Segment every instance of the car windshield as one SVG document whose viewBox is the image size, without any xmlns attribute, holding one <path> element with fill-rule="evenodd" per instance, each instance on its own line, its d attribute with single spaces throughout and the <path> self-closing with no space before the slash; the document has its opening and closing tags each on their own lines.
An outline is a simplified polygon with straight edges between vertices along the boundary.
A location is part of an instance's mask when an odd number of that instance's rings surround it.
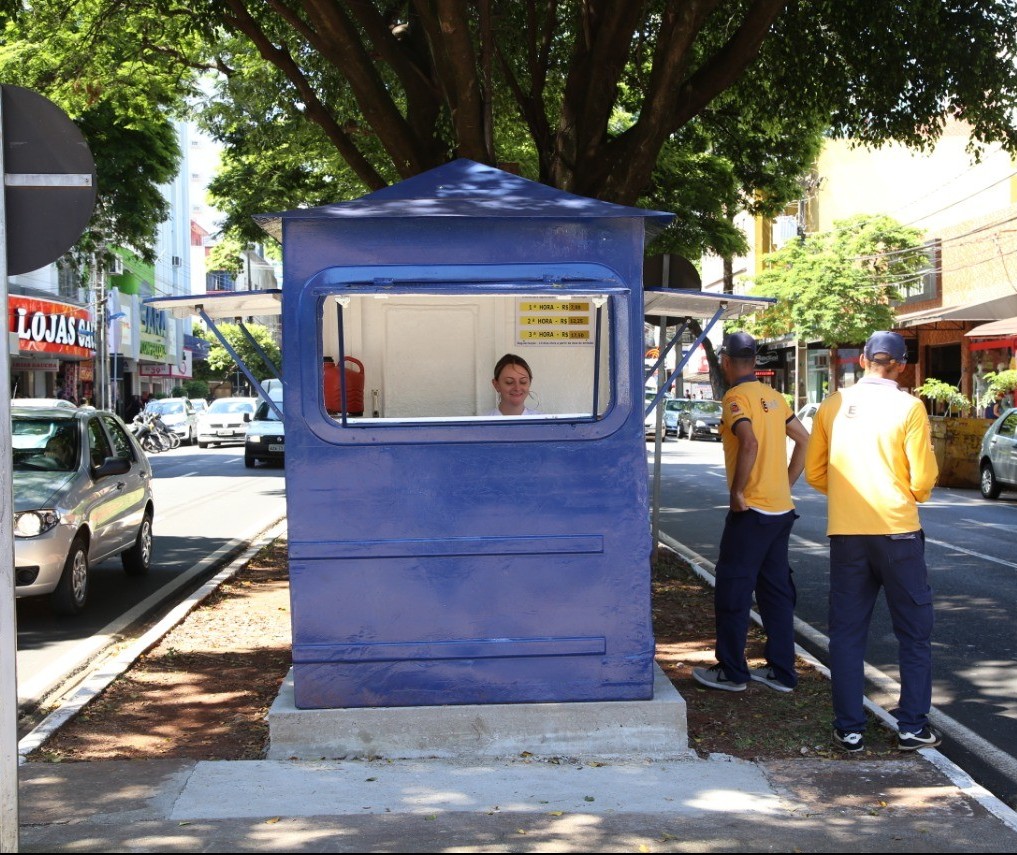
<svg viewBox="0 0 1017 855">
<path fill-rule="evenodd" d="M 252 402 L 226 399 L 218 399 L 212 403 L 208 409 L 208 414 L 242 413 L 247 412 L 253 412 L 254 408 Z"/>
<path fill-rule="evenodd" d="M 12 422 L 13 471 L 72 471 L 78 468 L 79 454 L 79 440 L 76 422 L 43 418 L 13 417 Z"/>
<path fill-rule="evenodd" d="M 692 405 L 692 414 L 696 416 L 719 417 L 722 413 L 722 407 L 720 403 L 715 401 L 701 401 Z"/>
<path fill-rule="evenodd" d="M 182 402 L 157 401 L 150 402 L 146 408 L 148 412 L 154 413 L 159 415 L 180 414 L 184 413 L 184 406 Z"/>
<path fill-rule="evenodd" d="M 260 421 L 281 421 L 274 411 L 264 399 L 259 405 L 254 418 Z M 282 405 L 280 401 L 275 401 L 276 405 L 281 409 Z"/>
<path fill-rule="evenodd" d="M 679 400 L 668 400 L 665 404 L 665 409 L 668 411 L 679 411 L 682 407 L 683 402 Z"/>
</svg>

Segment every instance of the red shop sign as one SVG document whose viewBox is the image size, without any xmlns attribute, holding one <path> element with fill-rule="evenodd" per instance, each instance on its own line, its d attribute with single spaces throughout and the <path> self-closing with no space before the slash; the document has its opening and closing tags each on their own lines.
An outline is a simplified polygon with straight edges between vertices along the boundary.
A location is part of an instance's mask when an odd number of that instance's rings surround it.
<svg viewBox="0 0 1017 855">
<path fill-rule="evenodd" d="M 8 298 L 9 319 L 8 330 L 18 334 L 19 351 L 23 353 L 46 353 L 90 358 L 94 356 L 94 328 L 87 309 L 55 301 L 11 295 Z"/>
</svg>

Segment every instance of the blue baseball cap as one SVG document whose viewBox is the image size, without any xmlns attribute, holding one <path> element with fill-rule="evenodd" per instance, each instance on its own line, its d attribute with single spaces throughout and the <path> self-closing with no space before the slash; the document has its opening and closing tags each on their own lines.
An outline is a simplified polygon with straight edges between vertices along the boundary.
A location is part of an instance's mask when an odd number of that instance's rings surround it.
<svg viewBox="0 0 1017 855">
<path fill-rule="evenodd" d="M 864 354 L 867 359 L 873 360 L 877 354 L 886 354 L 890 359 L 901 365 L 907 364 L 907 348 L 905 340 L 900 334 L 890 331 L 877 331 L 870 336 L 864 347 Z"/>
<path fill-rule="evenodd" d="M 720 355 L 727 355 L 734 358 L 750 358 L 755 356 L 757 351 L 757 344 L 755 339 L 747 333 L 743 332 L 734 332 L 725 337 L 723 344 L 719 350 Z"/>
</svg>

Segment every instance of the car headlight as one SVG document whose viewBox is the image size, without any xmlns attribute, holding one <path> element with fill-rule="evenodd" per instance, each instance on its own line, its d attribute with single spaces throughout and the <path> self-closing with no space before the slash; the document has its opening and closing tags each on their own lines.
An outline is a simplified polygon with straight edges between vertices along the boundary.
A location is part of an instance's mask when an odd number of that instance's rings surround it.
<svg viewBox="0 0 1017 855">
<path fill-rule="evenodd" d="M 263 438 L 259 435 L 254 435 L 248 434 L 247 438 L 249 442 L 256 443 L 260 443 Z"/>
<path fill-rule="evenodd" d="M 29 538 L 38 536 L 47 532 L 57 526 L 60 520 L 59 516 L 54 510 L 48 509 L 27 511 L 14 514 L 14 533 L 15 537 Z"/>
</svg>

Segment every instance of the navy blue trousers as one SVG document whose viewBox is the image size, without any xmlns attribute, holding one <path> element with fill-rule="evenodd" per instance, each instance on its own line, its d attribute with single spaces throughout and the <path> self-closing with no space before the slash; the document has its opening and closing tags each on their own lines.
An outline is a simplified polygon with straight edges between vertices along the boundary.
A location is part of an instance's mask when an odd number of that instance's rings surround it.
<svg viewBox="0 0 1017 855">
<path fill-rule="evenodd" d="M 865 653 L 871 616 L 880 588 L 884 591 L 898 648 L 901 692 L 898 709 L 894 711 L 900 731 L 917 732 L 928 723 L 932 689 L 932 663 L 933 595 L 928 583 L 924 551 L 924 533 L 920 531 L 904 535 L 831 535 L 829 617 L 830 659 L 835 727 L 843 731 L 861 732 L 866 724 L 863 702 Z"/>
<path fill-rule="evenodd" d="M 716 658 L 728 679 L 737 682 L 748 682 L 750 678 L 745 652 L 753 593 L 766 635 L 765 657 L 778 679 L 789 687 L 796 687 L 794 619 L 796 591 L 788 558 L 788 547 L 791 530 L 797 514 L 793 511 L 778 515 L 767 515 L 751 510 L 741 512 L 728 512 L 721 540 L 719 556 L 715 571 Z"/>
</svg>

